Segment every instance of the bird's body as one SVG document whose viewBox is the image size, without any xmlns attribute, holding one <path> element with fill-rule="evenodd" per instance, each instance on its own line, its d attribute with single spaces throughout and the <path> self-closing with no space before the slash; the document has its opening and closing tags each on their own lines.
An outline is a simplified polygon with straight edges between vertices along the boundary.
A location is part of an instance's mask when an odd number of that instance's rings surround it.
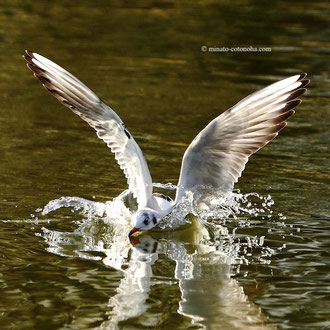
<svg viewBox="0 0 330 330">
<path fill-rule="evenodd" d="M 97 136 L 104 141 L 115 155 L 116 160 L 126 176 L 129 188 L 137 200 L 138 210 L 134 216 L 135 226 L 131 231 L 130 235 L 139 230 L 149 230 L 155 226 L 181 202 L 187 192 L 198 187 L 216 189 L 226 192 L 231 190 L 243 171 L 250 155 L 254 153 L 277 136 L 278 132 L 286 126 L 286 120 L 294 114 L 294 108 L 302 102 L 297 98 L 306 91 L 305 87 L 309 82 L 304 73 L 284 79 L 250 95 L 220 115 L 208 124 L 194 139 L 184 154 L 175 200 L 160 194 L 153 194 L 153 182 L 144 155 L 136 142 L 118 115 L 84 84 L 71 74 L 53 62 L 38 54 L 27 50 L 25 57 L 28 66 L 48 91 L 96 130 Z"/>
</svg>

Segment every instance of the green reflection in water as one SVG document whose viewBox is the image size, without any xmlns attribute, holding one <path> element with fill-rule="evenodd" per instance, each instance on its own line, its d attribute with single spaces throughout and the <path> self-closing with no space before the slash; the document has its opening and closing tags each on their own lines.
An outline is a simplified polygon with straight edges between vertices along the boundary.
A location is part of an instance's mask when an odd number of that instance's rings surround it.
<svg viewBox="0 0 330 330">
<path fill-rule="evenodd" d="M 145 153 L 155 182 L 176 183 L 184 150 L 196 134 L 213 118 L 249 93 L 283 77 L 302 71 L 309 72 L 312 83 L 302 105 L 287 127 L 275 141 L 252 158 L 238 185 L 245 193 L 257 191 L 261 195 L 271 194 L 274 201 L 272 220 L 250 217 L 250 227 L 239 227 L 237 233 L 243 237 L 265 236 L 265 245 L 270 248 L 286 247 L 271 257 L 269 265 L 258 262 L 258 252 L 254 251 L 246 264 L 228 269 L 223 260 L 217 261 L 217 253 L 198 250 L 206 243 L 168 235 L 153 237 L 160 251 L 154 264 L 142 263 L 154 274 L 148 279 L 152 284 L 142 307 L 149 308 L 143 313 L 120 324 L 126 328 L 153 326 L 179 328 L 228 325 L 234 328 L 259 327 L 268 316 L 268 324 L 291 328 L 319 328 L 328 326 L 329 282 L 329 124 L 328 3 L 320 1 L 290 2 L 275 1 L 271 6 L 263 0 L 233 3 L 222 1 L 177 2 L 169 1 L 131 3 L 127 1 L 101 2 L 80 1 L 78 5 L 68 1 L 52 3 L 40 1 L 4 1 L 0 9 L 0 58 L 2 65 L 0 84 L 0 219 L 12 221 L 1 223 L 1 324 L 4 328 L 83 327 L 98 327 L 108 323 L 126 273 L 100 261 L 105 255 L 92 252 L 93 259 L 84 259 L 76 255 L 61 257 L 48 249 L 44 230 L 71 233 L 78 229 L 74 220 L 82 220 L 79 215 L 61 210 L 48 222 L 32 223 L 27 221 L 34 210 L 61 196 L 77 196 L 104 202 L 116 196 L 126 188 L 126 183 L 111 154 L 88 127 L 44 92 L 26 69 L 20 56 L 26 48 L 39 52 L 61 64 L 79 77 L 119 113 Z M 181 246 L 187 257 L 203 276 L 194 275 L 191 282 L 175 277 L 176 261 L 168 255 Z M 202 45 L 211 46 L 272 47 L 271 53 L 202 53 Z M 234 293 L 237 288 L 254 303 L 250 309 L 243 302 L 235 309 L 216 315 L 221 310 L 225 290 Z M 107 230 L 100 222 L 90 235 L 82 234 L 75 237 L 106 241 Z M 260 317 L 250 322 L 246 314 L 240 317 L 239 309 Z M 238 226 L 234 219 L 228 219 L 225 225 L 230 231 Z M 227 278 L 229 274 L 236 279 L 233 288 Z M 228 303 L 234 303 L 234 294 L 229 294 Z M 83 241 L 78 243 L 79 249 L 89 245 Z M 242 322 L 230 323 L 231 315 Z M 214 247 L 217 241 L 211 240 L 206 246 Z M 204 315 L 205 321 L 195 319 Z M 284 213 L 285 220 L 276 214 Z M 129 246 L 131 253 L 139 253 Z"/>
</svg>

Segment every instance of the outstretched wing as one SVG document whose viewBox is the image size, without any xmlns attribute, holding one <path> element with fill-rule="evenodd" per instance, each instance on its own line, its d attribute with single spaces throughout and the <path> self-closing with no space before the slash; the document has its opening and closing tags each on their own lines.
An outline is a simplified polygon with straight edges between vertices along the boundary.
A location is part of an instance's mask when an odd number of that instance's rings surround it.
<svg viewBox="0 0 330 330">
<path fill-rule="evenodd" d="M 243 171 L 250 155 L 257 151 L 277 136 L 278 132 L 286 126 L 286 120 L 294 114 L 294 108 L 302 102 L 296 98 L 306 91 L 305 86 L 310 82 L 305 78 L 307 74 L 301 74 L 284 79 L 248 96 L 213 120 L 202 130 L 192 142 L 184 154 L 176 198 L 176 202 L 180 201 L 185 192 L 197 186 L 211 187 L 221 189 L 225 191 L 231 190 Z"/>
<path fill-rule="evenodd" d="M 130 189 L 136 198 L 140 207 L 148 206 L 148 202 L 152 195 L 152 179 L 146 161 L 140 148 L 131 135 L 118 115 L 84 84 L 71 74 L 53 62 L 38 54 L 27 50 L 24 57 L 27 62 L 27 66 L 33 71 L 36 78 L 38 78 L 45 88 L 62 103 L 77 114 L 93 128 L 95 129 L 98 137 L 104 141 L 115 155 L 115 157 L 120 167 L 124 172 Z"/>
</svg>

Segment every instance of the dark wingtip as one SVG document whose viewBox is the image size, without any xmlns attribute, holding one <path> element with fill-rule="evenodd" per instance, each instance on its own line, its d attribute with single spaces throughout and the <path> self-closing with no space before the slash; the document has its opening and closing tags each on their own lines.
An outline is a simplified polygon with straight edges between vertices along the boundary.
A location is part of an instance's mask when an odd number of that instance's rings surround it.
<svg viewBox="0 0 330 330">
<path fill-rule="evenodd" d="M 284 122 L 292 116 L 295 112 L 293 109 L 290 110 L 284 113 L 280 116 L 275 119 L 274 118 L 274 122 L 280 123 Z"/>
<path fill-rule="evenodd" d="M 28 55 L 22 55 L 22 56 L 28 63 L 32 63 L 32 57 Z"/>
<path fill-rule="evenodd" d="M 22 55 L 22 56 L 27 62 L 32 64 L 33 63 L 32 60 L 33 59 L 35 58 L 34 53 L 34 52 L 29 50 L 25 50 L 25 54 Z"/>
<path fill-rule="evenodd" d="M 276 135 L 274 136 L 276 136 L 278 132 L 282 130 L 287 124 L 286 121 L 281 121 L 281 122 L 277 124 L 272 127 L 271 128 L 271 132 L 269 133 L 274 134 Z M 272 140 L 274 138 L 273 136 Z"/>
<path fill-rule="evenodd" d="M 307 89 L 305 88 L 299 88 L 299 89 L 295 91 L 295 92 L 288 96 L 290 97 L 287 98 L 287 102 L 297 99 L 297 98 L 305 93 Z"/>
<path fill-rule="evenodd" d="M 283 110 L 286 112 L 287 111 L 293 109 L 301 104 L 302 101 L 299 99 L 294 99 L 296 100 L 292 100 L 288 102 L 287 103 L 284 108 Z"/>
<path fill-rule="evenodd" d="M 301 86 L 298 88 L 302 88 L 306 86 L 310 83 L 310 80 L 308 79 L 304 80 L 301 81 Z"/>
<path fill-rule="evenodd" d="M 44 85 L 48 85 L 51 84 L 51 80 L 49 78 L 41 76 L 36 76 Z"/>
<path fill-rule="evenodd" d="M 28 56 L 33 57 L 33 54 L 34 52 L 30 50 L 25 50 L 25 52 Z"/>
<path fill-rule="evenodd" d="M 26 66 L 33 72 L 35 72 L 34 67 L 35 69 L 35 67 L 32 62 L 31 60 L 31 62 L 27 59 L 25 60 L 29 63 L 26 63 Z"/>
</svg>

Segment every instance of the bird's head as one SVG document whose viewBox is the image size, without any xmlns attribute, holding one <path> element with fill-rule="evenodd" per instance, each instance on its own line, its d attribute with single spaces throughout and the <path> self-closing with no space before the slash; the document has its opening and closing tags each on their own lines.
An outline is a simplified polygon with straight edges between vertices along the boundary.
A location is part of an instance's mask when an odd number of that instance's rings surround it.
<svg viewBox="0 0 330 330">
<path fill-rule="evenodd" d="M 156 226 L 158 223 L 158 219 L 156 215 L 152 210 L 148 209 L 142 209 L 137 212 L 134 216 L 134 226 L 132 230 L 130 231 L 129 236 L 138 231 L 144 231 L 149 230 Z"/>
</svg>

